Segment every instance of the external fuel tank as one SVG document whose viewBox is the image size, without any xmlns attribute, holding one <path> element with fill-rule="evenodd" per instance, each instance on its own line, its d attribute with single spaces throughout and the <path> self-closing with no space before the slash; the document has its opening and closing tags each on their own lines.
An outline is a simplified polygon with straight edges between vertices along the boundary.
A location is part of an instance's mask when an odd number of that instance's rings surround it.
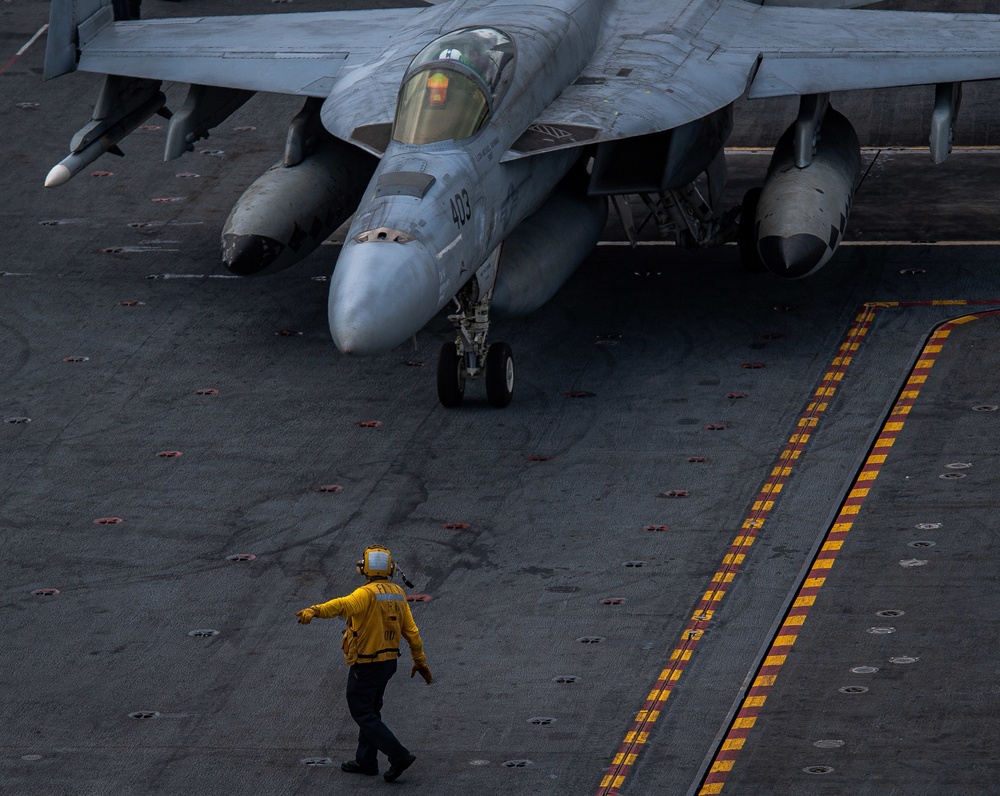
<svg viewBox="0 0 1000 796">
<path fill-rule="evenodd" d="M 787 129 L 776 145 L 756 209 L 754 234 L 761 259 L 769 271 L 786 278 L 797 278 L 815 272 L 832 257 L 843 236 L 860 172 L 860 147 L 856 132 L 846 117 L 831 108 L 825 114 L 815 152 L 809 165 L 801 169 L 795 165 L 793 146 L 794 125 Z"/>
</svg>

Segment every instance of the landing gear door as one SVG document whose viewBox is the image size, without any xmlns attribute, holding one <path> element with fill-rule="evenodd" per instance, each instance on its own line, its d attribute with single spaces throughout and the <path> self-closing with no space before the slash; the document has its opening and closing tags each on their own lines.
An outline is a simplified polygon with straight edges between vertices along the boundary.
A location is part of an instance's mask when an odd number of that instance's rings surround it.
<svg viewBox="0 0 1000 796">
<path fill-rule="evenodd" d="M 498 273 L 500 255 L 502 244 L 496 247 L 486 260 L 475 273 L 475 278 L 477 285 L 479 298 L 478 302 L 489 302 L 492 298 Z"/>
</svg>

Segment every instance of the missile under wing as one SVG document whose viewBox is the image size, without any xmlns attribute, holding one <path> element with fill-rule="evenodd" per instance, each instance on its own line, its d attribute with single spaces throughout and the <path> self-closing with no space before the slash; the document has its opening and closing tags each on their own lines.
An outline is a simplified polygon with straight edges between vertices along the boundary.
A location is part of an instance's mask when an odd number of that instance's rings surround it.
<svg viewBox="0 0 1000 796">
<path fill-rule="evenodd" d="M 599 235 L 610 198 L 629 226 L 622 194 L 641 194 L 663 233 L 692 248 L 739 240 L 746 262 L 791 278 L 808 274 L 830 259 L 844 231 L 858 175 L 857 138 L 849 121 L 830 107 L 830 92 L 923 84 L 936 86 L 929 145 L 936 163 L 948 156 L 963 81 L 1000 78 L 1000 16 L 857 10 L 858 0 L 564 0 L 455 0 L 421 8 L 150 20 L 130 19 L 134 5 L 121 0 L 53 0 L 46 57 L 46 78 L 80 69 L 107 75 L 91 121 L 73 138 L 70 155 L 50 171 L 46 185 L 59 185 L 117 144 L 154 112 L 170 117 L 165 158 L 179 157 L 259 90 L 303 96 L 304 109 L 291 123 L 282 160 L 251 186 L 236 205 L 224 231 L 224 263 L 237 274 L 266 273 L 296 262 L 353 213 L 354 218 L 330 285 L 329 318 L 334 342 L 347 354 L 374 354 L 400 344 L 452 302 L 456 341 L 444 344 L 438 371 L 439 396 L 447 406 L 461 402 L 467 379 L 485 378 L 490 403 L 506 406 L 513 392 L 513 359 L 508 345 L 486 343 L 491 312 L 534 310 L 557 290 Z M 801 96 L 799 115 L 778 142 L 766 181 L 736 209 L 717 206 L 725 171 L 723 147 L 732 126 L 733 102 L 741 97 Z M 163 79 L 191 84 L 183 106 L 169 111 L 160 88 Z M 573 245 L 552 245 L 570 227 Z M 708 197 L 695 183 L 707 174 Z"/>
</svg>

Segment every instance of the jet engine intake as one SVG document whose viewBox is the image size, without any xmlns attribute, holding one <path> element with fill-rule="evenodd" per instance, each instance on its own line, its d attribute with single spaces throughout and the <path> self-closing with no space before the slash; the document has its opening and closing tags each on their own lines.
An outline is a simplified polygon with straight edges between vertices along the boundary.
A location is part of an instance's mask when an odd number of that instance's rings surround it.
<svg viewBox="0 0 1000 796">
<path fill-rule="evenodd" d="M 315 147 L 315 151 L 293 166 L 285 166 L 283 161 L 274 165 L 248 187 L 235 205 L 226 222 L 222 235 L 223 263 L 232 273 L 244 276 L 272 273 L 287 268 L 311 253 L 354 212 L 377 165 L 377 159 L 351 145 L 329 136 Z"/>
<path fill-rule="evenodd" d="M 827 263 L 840 243 L 845 230 L 861 166 L 859 141 L 853 126 L 843 115 L 830 108 L 824 116 L 815 152 L 809 165 L 802 168 L 796 167 L 794 141 L 795 125 L 790 126 L 778 141 L 771 160 L 757 207 L 753 231 L 760 257 L 768 270 L 784 278 L 797 278 L 811 274 Z"/>
</svg>

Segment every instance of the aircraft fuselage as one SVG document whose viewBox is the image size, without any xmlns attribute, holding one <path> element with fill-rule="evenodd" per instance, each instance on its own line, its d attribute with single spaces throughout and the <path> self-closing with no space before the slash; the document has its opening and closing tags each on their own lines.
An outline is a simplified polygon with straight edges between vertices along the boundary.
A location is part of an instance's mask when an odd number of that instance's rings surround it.
<svg viewBox="0 0 1000 796">
<path fill-rule="evenodd" d="M 538 208 L 581 155 L 578 147 L 500 163 L 512 144 L 565 87 L 577 78 L 595 47 L 603 0 L 579 0 L 542 6 L 498 3 L 452 16 L 453 30 L 488 29 L 507 35 L 513 46 L 512 73 L 486 123 L 468 138 L 418 143 L 400 141 L 402 123 L 398 114 L 393 141 L 389 144 L 356 212 L 330 284 L 329 317 L 332 337 L 341 351 L 365 356 L 390 349 L 414 334 L 449 301 L 520 222 Z M 432 118 L 435 110 L 430 108 L 424 118 Z M 431 68 L 427 81 L 438 76 Z"/>
</svg>

